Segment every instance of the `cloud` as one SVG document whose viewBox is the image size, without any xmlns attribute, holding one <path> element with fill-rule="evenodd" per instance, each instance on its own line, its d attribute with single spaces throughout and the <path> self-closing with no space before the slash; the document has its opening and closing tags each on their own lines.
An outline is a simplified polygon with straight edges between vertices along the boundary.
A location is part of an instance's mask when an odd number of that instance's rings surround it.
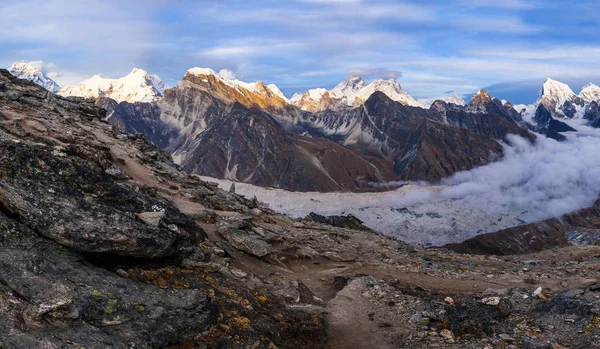
<svg viewBox="0 0 600 349">
<path fill-rule="evenodd" d="M 32 61 L 28 63 L 31 65 L 36 69 L 47 75 L 50 74 L 55 74 L 53 75 L 60 74 L 60 73 L 50 71 L 56 68 L 56 66 L 54 63 L 41 61 L 42 60 L 38 60 L 36 61 Z"/>
<path fill-rule="evenodd" d="M 354 68 L 349 70 L 349 75 L 358 75 L 364 78 L 373 78 L 392 79 L 396 79 L 402 76 L 402 72 L 397 70 L 393 70 L 382 68 Z"/>
<path fill-rule="evenodd" d="M 541 136 L 535 145 L 515 136 L 510 139 L 513 145 L 505 147 L 505 156 L 501 161 L 469 171 L 457 173 L 441 183 L 450 186 L 441 191 L 440 197 L 455 200 L 493 215 L 508 212 L 514 214 L 519 213 L 526 221 L 535 221 L 560 215 L 593 204 L 600 192 L 600 155 L 596 150 L 600 142 L 600 131 L 577 123 L 576 127 L 582 131 L 577 134 L 571 134 L 567 142 L 558 142 Z"/>
<path fill-rule="evenodd" d="M 297 0 L 295 1 L 307 3 L 324 4 L 353 4 L 362 2 L 362 0 Z"/>
<path fill-rule="evenodd" d="M 493 0 L 460 0 L 459 4 L 478 7 L 486 7 L 506 9 L 514 9 L 518 10 L 529 9 L 534 9 L 542 5 L 536 1 L 528 0 L 527 1 L 521 0 L 505 0 L 501 1 Z"/>
<path fill-rule="evenodd" d="M 236 77 L 235 73 L 230 70 L 226 69 L 221 69 L 218 74 L 222 77 L 226 79 L 232 80 L 236 79 Z"/>
<path fill-rule="evenodd" d="M 543 30 L 543 26 L 526 23 L 522 19 L 510 17 L 500 18 L 473 16 L 474 17 L 464 16 L 454 22 L 453 25 L 467 32 L 489 33 L 510 34 L 530 34 L 539 32 Z"/>
</svg>

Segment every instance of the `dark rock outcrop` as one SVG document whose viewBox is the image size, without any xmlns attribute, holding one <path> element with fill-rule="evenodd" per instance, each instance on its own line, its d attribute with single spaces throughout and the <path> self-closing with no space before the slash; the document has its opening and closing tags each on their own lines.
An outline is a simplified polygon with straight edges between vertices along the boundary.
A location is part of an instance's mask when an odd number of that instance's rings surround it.
<svg viewBox="0 0 600 349">
<path fill-rule="evenodd" d="M 481 90 L 474 95 L 469 103 L 463 108 L 465 112 L 476 114 L 489 114 L 499 116 L 511 123 L 521 123 L 522 119 L 519 113 L 511 106 L 513 105 L 508 102 L 504 104 L 498 98 L 492 98 L 486 90 Z"/>
<path fill-rule="evenodd" d="M 371 230 L 364 226 L 362 221 L 352 215 L 340 216 L 323 216 L 313 212 L 312 212 L 306 217 L 315 222 L 330 225 L 336 227 L 346 228 L 358 230 Z"/>
<path fill-rule="evenodd" d="M 177 131 L 161 120 L 161 110 L 157 102 L 147 103 L 139 102 L 133 103 L 123 102 L 119 103 L 109 98 L 102 97 L 96 102 L 100 107 L 107 110 L 106 120 L 111 124 L 117 125 L 122 131 L 133 134 L 142 134 L 155 145 L 163 149 L 167 148 L 178 135 Z"/>
</svg>

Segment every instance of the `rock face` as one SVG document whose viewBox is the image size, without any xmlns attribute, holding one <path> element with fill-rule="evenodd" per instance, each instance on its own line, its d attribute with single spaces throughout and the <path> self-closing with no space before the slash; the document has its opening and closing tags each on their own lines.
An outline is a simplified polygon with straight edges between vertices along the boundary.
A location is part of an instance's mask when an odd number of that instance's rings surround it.
<svg viewBox="0 0 600 349">
<path fill-rule="evenodd" d="M 178 132 L 161 120 L 161 111 L 159 105 L 155 103 L 134 102 L 136 103 L 122 102 L 118 103 L 110 98 L 103 97 L 96 100 L 96 104 L 102 108 L 108 111 L 105 119 L 111 124 L 118 126 L 120 130 L 134 134 L 142 134 L 155 145 L 165 150 L 170 145 L 172 141 L 178 137 Z"/>
<path fill-rule="evenodd" d="M 506 120 L 511 123 L 518 124 L 522 124 L 522 119 L 519 113 L 508 102 L 504 104 L 498 98 L 492 98 L 486 90 L 479 90 L 472 98 L 468 105 L 465 106 L 464 111 L 468 113 L 481 114 L 489 114 L 503 117 Z"/>
</svg>

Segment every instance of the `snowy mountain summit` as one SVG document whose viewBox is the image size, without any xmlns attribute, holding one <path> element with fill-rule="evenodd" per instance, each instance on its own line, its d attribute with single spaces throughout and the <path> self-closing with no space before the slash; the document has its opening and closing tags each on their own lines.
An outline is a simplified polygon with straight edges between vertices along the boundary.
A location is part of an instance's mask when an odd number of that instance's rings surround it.
<svg viewBox="0 0 600 349">
<path fill-rule="evenodd" d="M 522 110 L 523 119 L 536 124 L 535 116 L 541 106 L 550 113 L 553 118 L 582 118 L 585 113 L 586 105 L 594 99 L 594 91 L 598 91 L 598 87 L 591 84 L 586 87 L 581 91 L 580 95 L 576 95 L 567 84 L 548 78 L 547 78 L 543 84 L 536 102 L 530 105 L 519 105 L 518 109 Z"/>
<path fill-rule="evenodd" d="M 584 86 L 582 90 L 579 95 L 579 97 L 585 101 L 586 103 L 590 103 L 593 101 L 600 102 L 600 87 L 592 83 L 587 84 L 589 85 Z"/>
<path fill-rule="evenodd" d="M 51 92 L 56 93 L 60 90 L 60 86 L 54 81 L 50 78 L 45 75 L 41 70 L 35 67 L 34 62 L 29 63 L 21 62 L 16 62 L 9 68 L 9 72 L 13 75 L 21 79 L 25 79 L 33 82 L 38 85 L 43 87 Z"/>
<path fill-rule="evenodd" d="M 448 95 L 443 97 L 427 99 L 419 99 L 418 102 L 422 104 L 425 108 L 430 108 L 433 103 L 439 100 L 449 104 L 454 104 L 458 106 L 464 106 L 467 104 L 466 103 L 463 98 L 462 98 L 455 93 L 453 92 Z"/>
<path fill-rule="evenodd" d="M 140 69 L 134 68 L 129 74 L 124 77 L 117 79 L 109 79 L 96 75 L 91 78 L 73 86 L 68 86 L 59 91 L 58 94 L 67 97 L 72 96 L 90 98 L 96 98 L 105 97 L 110 98 L 118 102 L 150 102 L 158 99 L 163 96 L 164 90 L 167 88 L 158 76 L 149 74 L 145 71 Z"/>
<path fill-rule="evenodd" d="M 296 93 L 292 98 L 291 102 L 302 110 L 316 112 L 328 109 L 338 110 L 349 107 L 355 107 L 363 103 L 374 93 L 378 91 L 384 93 L 391 99 L 405 105 L 419 107 L 423 107 L 423 105 L 403 90 L 398 82 L 393 78 L 385 80 L 379 79 L 375 80 L 368 84 L 359 76 L 351 76 L 341 82 L 331 90 L 327 90 L 323 88 L 312 89 L 303 94 Z"/>
<path fill-rule="evenodd" d="M 289 103 L 289 101 L 278 87 L 274 84 L 265 85 L 265 83 L 261 81 L 251 82 L 251 83 L 238 80 L 232 72 L 226 69 L 222 69 L 221 71 L 217 72 L 209 68 L 203 68 L 195 67 L 188 70 L 187 73 L 202 77 L 211 77 L 222 83 L 231 87 L 242 93 L 251 92 L 249 93 L 260 95 L 263 97 L 267 97 L 272 94 L 276 96 L 287 103 Z"/>
</svg>

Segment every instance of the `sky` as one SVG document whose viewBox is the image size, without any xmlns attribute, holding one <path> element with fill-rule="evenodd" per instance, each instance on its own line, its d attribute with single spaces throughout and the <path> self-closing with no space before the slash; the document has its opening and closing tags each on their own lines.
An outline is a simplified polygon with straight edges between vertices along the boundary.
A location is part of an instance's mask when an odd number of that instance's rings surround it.
<svg viewBox="0 0 600 349">
<path fill-rule="evenodd" d="M 357 74 L 368 80 L 379 78 L 396 78 L 407 92 L 418 98 L 436 98 L 453 92 L 467 97 L 481 88 L 487 89 L 493 96 L 516 103 L 533 103 L 544 79 L 550 77 L 568 83 L 576 93 L 588 82 L 600 82 L 600 1 L 516 0 L 440 0 L 422 1 L 314 0 L 258 1 L 220 0 L 127 0 L 0 0 L 0 67 L 8 68 L 14 61 L 37 61 L 46 73 L 63 86 L 77 83 L 96 74 L 112 78 L 124 76 L 136 67 L 158 75 L 170 86 L 176 85 L 187 69 L 197 66 L 231 70 L 240 80 L 276 83 L 287 96 L 316 87 L 331 88 L 348 76 Z"/>
</svg>

